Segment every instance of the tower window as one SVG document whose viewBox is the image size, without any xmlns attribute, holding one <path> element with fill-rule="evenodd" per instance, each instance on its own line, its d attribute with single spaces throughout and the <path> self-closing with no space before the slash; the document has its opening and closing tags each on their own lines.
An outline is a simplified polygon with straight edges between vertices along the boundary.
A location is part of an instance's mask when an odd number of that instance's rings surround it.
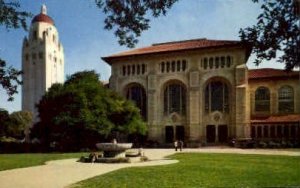
<svg viewBox="0 0 300 188">
<path fill-rule="evenodd" d="M 32 59 L 34 59 L 35 61 L 36 57 L 36 53 L 33 53 L 32 55 Z"/>
<path fill-rule="evenodd" d="M 33 39 L 36 40 L 37 40 L 38 36 L 38 34 L 36 30 L 34 30 L 33 35 Z"/>
<path fill-rule="evenodd" d="M 25 56 L 26 61 L 30 60 L 29 59 L 29 55 L 27 53 Z"/>
<path fill-rule="evenodd" d="M 39 59 L 43 59 L 43 52 L 39 52 L 39 53 L 38 57 L 39 55 Z"/>
</svg>

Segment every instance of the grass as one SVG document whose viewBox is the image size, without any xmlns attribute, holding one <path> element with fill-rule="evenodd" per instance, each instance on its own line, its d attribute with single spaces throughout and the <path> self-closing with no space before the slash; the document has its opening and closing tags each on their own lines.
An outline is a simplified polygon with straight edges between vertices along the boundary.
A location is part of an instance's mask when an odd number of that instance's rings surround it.
<svg viewBox="0 0 300 188">
<path fill-rule="evenodd" d="M 202 187 L 285 187 L 300 186 L 300 157 L 283 156 L 251 155 L 229 154 L 210 154 L 188 153 L 181 153 L 170 156 L 171 158 L 181 161 L 175 164 L 162 166 L 126 168 L 80 182 L 72 187 L 94 188 L 109 187 L 115 188 L 120 187 L 124 188 L 157 187 L 163 188 Z"/>
<path fill-rule="evenodd" d="M 11 169 L 27 167 L 31 166 L 44 165 L 46 161 L 62 159 L 74 158 L 78 158 L 78 159 L 83 155 L 85 154 L 81 153 L 65 153 L 61 154 L 57 153 L 49 153 L 45 154 L 0 154 L 0 171 Z"/>
</svg>

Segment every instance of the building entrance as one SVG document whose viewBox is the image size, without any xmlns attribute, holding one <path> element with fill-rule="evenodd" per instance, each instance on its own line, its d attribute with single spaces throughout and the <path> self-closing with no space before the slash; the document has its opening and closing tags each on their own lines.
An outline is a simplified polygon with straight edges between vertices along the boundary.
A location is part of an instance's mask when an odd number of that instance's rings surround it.
<svg viewBox="0 0 300 188">
<path fill-rule="evenodd" d="M 173 126 L 166 126 L 165 129 L 165 139 L 166 143 L 172 143 L 173 141 L 174 133 Z"/>
<path fill-rule="evenodd" d="M 215 125 L 207 125 L 206 128 L 206 139 L 207 143 L 214 143 L 215 141 L 216 133 L 215 129 Z"/>
<path fill-rule="evenodd" d="M 184 130 L 184 126 L 176 126 L 176 139 L 179 140 L 184 141 L 184 134 L 185 136 Z"/>
<path fill-rule="evenodd" d="M 166 143 L 172 143 L 176 138 L 176 140 L 180 140 L 184 141 L 184 137 L 185 133 L 184 126 L 179 125 L 177 126 L 166 126 L 165 129 L 165 139 Z"/>
<path fill-rule="evenodd" d="M 219 125 L 218 128 L 218 141 L 221 143 L 226 143 L 228 138 L 228 130 L 227 125 Z"/>
</svg>

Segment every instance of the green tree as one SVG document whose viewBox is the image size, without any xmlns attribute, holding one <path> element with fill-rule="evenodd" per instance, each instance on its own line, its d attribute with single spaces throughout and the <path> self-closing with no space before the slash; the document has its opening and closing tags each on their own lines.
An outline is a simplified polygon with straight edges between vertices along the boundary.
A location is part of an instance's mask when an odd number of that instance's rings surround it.
<svg viewBox="0 0 300 188">
<path fill-rule="evenodd" d="M 20 139 L 24 138 L 24 132 L 27 128 L 28 129 L 32 122 L 32 113 L 28 111 L 16 111 L 18 112 L 13 112 L 13 113 L 9 115 L 9 122 L 7 128 L 7 136 Z"/>
<path fill-rule="evenodd" d="M 6 30 L 13 29 L 17 29 L 21 27 L 22 28 L 26 30 L 27 30 L 26 18 L 31 17 L 31 14 L 27 12 L 19 10 L 20 9 L 20 5 L 18 1 L 10 1 L 0 0 L 0 26 L 5 26 Z M 22 73 L 22 72 L 10 66 L 8 68 L 5 60 L 3 60 L 0 56 L 0 84 L 2 88 L 6 91 L 8 96 L 8 100 L 11 101 L 14 99 L 13 96 L 14 94 L 18 93 L 17 88 L 17 86 L 21 84 L 20 78 L 19 77 Z"/>
<path fill-rule="evenodd" d="M 7 110 L 0 108 L 0 137 L 6 136 L 7 130 L 7 125 L 9 121 L 9 112 Z"/>
<path fill-rule="evenodd" d="M 17 89 L 18 85 L 19 85 L 22 83 L 19 77 L 22 73 L 22 72 L 10 66 L 11 67 L 7 67 L 6 64 L 6 62 L 4 60 L 0 59 L 0 84 L 2 87 L 6 92 L 8 96 L 8 101 L 12 101 L 14 99 L 13 96 L 14 94 L 18 93 Z"/>
<path fill-rule="evenodd" d="M 105 29 L 110 30 L 114 30 L 114 33 L 118 39 L 119 45 L 125 45 L 129 47 L 133 47 L 137 44 L 138 40 L 142 32 L 150 28 L 150 17 L 157 17 L 161 15 L 166 15 L 167 10 L 171 8 L 174 3 L 179 0 L 115 0 L 111 1 L 103 0 L 95 0 L 96 4 L 107 16 L 105 19 Z"/>
<path fill-rule="evenodd" d="M 274 1 L 266 0 L 251 0 L 255 3 L 261 2 L 263 4 L 261 6 L 262 12 L 257 18 L 257 24 L 251 27 L 249 27 L 240 30 L 240 34 L 241 40 L 247 43 L 252 45 L 253 49 L 252 53 L 256 55 L 257 57 L 254 63 L 258 65 L 264 60 L 270 60 L 274 58 L 278 58 L 278 62 L 285 63 L 286 70 L 291 70 L 294 68 L 299 67 L 300 63 L 299 56 L 300 52 L 299 48 L 300 44 L 300 34 L 299 15 L 297 15 L 297 10 L 299 12 L 299 4 L 292 0 L 278 0 Z M 280 55 L 277 53 L 281 51 L 284 54 Z"/>
<path fill-rule="evenodd" d="M 99 76 L 93 71 L 83 71 L 69 76 L 64 84 L 54 84 L 43 97 L 37 106 L 39 112 L 40 122 L 34 126 L 34 135 L 41 138 L 46 145 L 54 142 L 58 143 L 65 150 L 77 150 L 86 147 L 93 147 L 95 143 L 108 137 L 112 131 L 116 131 L 128 134 L 135 133 L 146 134 L 146 126 L 141 117 L 137 108 L 131 103 L 122 98 L 112 91 L 104 87 L 99 80 Z"/>
</svg>

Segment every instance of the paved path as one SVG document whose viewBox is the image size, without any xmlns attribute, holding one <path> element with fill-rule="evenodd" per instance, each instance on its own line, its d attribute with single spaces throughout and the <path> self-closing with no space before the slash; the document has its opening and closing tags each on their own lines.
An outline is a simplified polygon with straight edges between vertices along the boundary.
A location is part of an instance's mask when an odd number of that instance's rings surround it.
<svg viewBox="0 0 300 188">
<path fill-rule="evenodd" d="M 0 188 L 62 188 L 80 181 L 86 179 L 122 168 L 136 166 L 134 167 L 143 166 L 162 165 L 176 163 L 176 160 L 170 160 L 163 158 L 176 152 L 172 149 L 145 149 L 145 155 L 148 156 L 151 161 L 142 163 L 118 164 L 105 164 L 99 163 L 93 164 L 76 162 L 77 159 L 71 159 L 52 161 L 48 162 L 46 165 L 40 166 L 17 169 L 4 171 L 0 171 Z M 300 156 L 300 150 L 269 150 L 251 149 L 243 150 L 245 149 L 206 147 L 208 148 L 194 149 L 184 149 L 184 152 L 192 152 L 215 153 L 228 153 L 251 154 L 282 155 Z"/>
</svg>

